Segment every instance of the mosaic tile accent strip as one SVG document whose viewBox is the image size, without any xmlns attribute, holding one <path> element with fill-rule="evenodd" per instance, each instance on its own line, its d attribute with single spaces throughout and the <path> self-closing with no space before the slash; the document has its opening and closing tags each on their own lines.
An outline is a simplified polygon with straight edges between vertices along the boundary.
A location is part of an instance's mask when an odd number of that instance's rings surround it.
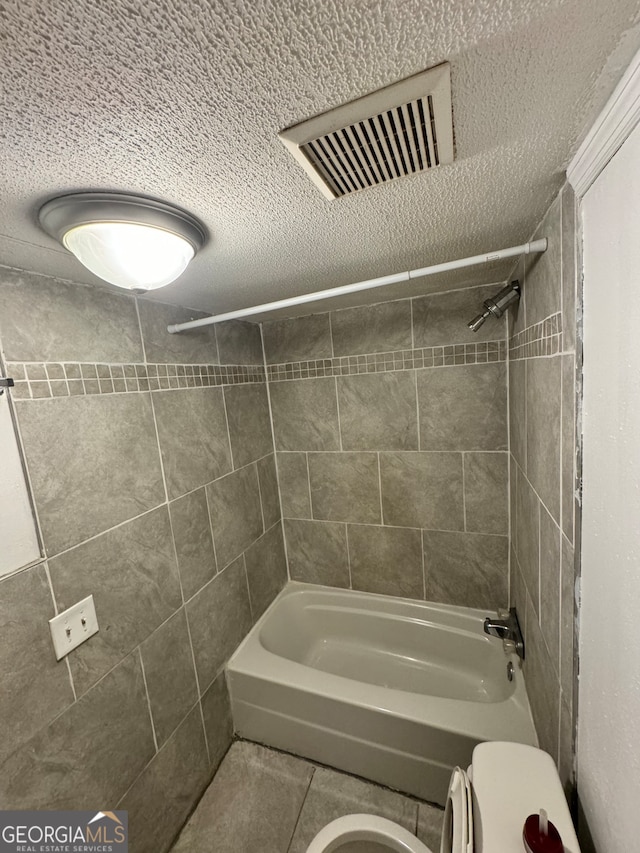
<svg viewBox="0 0 640 853">
<path fill-rule="evenodd" d="M 264 368 L 260 365 L 223 365 L 147 364 L 57 363 L 10 362 L 6 366 L 7 376 L 14 378 L 15 386 L 10 390 L 14 399 L 35 399 L 72 396 L 168 390 L 201 387 L 208 387 L 265 382 Z"/>
<path fill-rule="evenodd" d="M 563 351 L 563 340 L 562 317 L 561 313 L 557 313 L 523 330 L 512 337 L 509 341 L 509 360 L 515 360 L 553 355 Z"/>
<path fill-rule="evenodd" d="M 267 365 L 267 381 L 279 381 L 393 371 L 502 361 L 506 361 L 506 340 L 463 344 L 359 355 Z"/>
</svg>

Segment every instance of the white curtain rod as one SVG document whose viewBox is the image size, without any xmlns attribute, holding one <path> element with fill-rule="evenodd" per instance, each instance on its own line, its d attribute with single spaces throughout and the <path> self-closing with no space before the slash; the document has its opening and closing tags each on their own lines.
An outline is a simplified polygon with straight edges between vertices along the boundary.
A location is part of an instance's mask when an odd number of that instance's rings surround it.
<svg viewBox="0 0 640 853">
<path fill-rule="evenodd" d="M 484 254 L 390 275 L 302 295 L 187 322 L 169 325 L 168 332 L 172 334 L 187 330 L 234 319 L 238 319 L 272 310 L 287 308 L 327 298 L 335 297 L 360 291 L 384 286 L 416 278 L 484 263 L 488 263 L 524 254 L 541 253 L 547 250 L 547 239 L 543 238 L 522 245 Z"/>
</svg>

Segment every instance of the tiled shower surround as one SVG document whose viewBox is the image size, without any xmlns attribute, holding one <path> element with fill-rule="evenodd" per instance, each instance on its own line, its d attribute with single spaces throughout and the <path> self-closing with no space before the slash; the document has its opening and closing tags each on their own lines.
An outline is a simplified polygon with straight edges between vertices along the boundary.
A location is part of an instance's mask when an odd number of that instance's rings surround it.
<svg viewBox="0 0 640 853">
<path fill-rule="evenodd" d="M 128 808 L 134 852 L 166 850 L 208 782 L 231 741 L 232 725 L 222 669 L 226 660 L 287 579 L 259 326 L 237 323 L 180 336 L 167 335 L 166 322 L 190 318 L 191 312 L 98 289 L 4 269 L 0 271 L 0 338 L 9 372 L 17 381 L 12 394 L 47 559 L 0 581 L 0 808 Z M 56 662 L 47 623 L 54 614 L 93 593 L 101 631 L 61 662 Z"/>
<path fill-rule="evenodd" d="M 576 444 L 576 308 L 577 304 L 576 219 L 573 192 L 568 184 L 555 200 L 533 238 L 548 237 L 548 252 L 523 259 L 510 278 L 520 280 L 523 296 L 509 318 L 509 342 L 500 337 L 505 327 L 490 318 L 475 335 L 465 325 L 501 284 L 268 323 L 262 326 L 290 577 L 301 580 L 490 609 L 515 603 L 527 641 L 526 676 L 541 746 L 553 755 L 569 790 L 572 774 L 575 664 L 574 627 Z"/>
<path fill-rule="evenodd" d="M 576 389 L 581 370 L 580 336 L 576 332 L 576 319 L 579 315 L 576 210 L 573 189 L 567 184 L 552 204 L 533 239 L 546 236 L 550 243 L 544 255 L 527 257 L 515 274 L 523 284 L 521 301 L 510 319 L 509 362 L 511 501 L 511 598 L 518 608 L 527 645 L 525 671 L 533 714 L 542 747 L 557 760 L 563 782 L 569 783 L 573 774 L 574 686 L 576 671 L 574 648 L 574 585 L 579 562 L 577 483 L 576 432 Z M 546 327 L 548 343 L 540 344 L 540 329 Z"/>
<path fill-rule="evenodd" d="M 289 570 L 293 579 L 388 594 L 494 609 L 508 602 L 508 444 L 505 322 L 489 321 L 476 336 L 465 325 L 500 284 L 266 323 L 263 330 Z"/>
</svg>

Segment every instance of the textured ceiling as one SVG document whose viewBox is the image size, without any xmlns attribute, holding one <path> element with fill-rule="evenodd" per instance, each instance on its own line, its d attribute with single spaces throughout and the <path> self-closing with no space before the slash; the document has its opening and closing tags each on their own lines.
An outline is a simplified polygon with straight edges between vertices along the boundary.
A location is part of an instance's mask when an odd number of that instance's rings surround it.
<svg viewBox="0 0 640 853">
<path fill-rule="evenodd" d="M 0 0 L 2 187 L 0 202 L 0 263 L 88 282 L 97 281 L 37 226 L 36 212 L 44 200 L 61 193 L 85 189 L 109 189 L 142 193 L 180 204 L 202 219 L 212 235 L 209 242 L 179 281 L 156 293 L 154 297 L 215 313 L 513 245 L 527 240 L 561 182 L 569 158 L 640 43 L 639 0 L 216 0 L 55 0 Z M 330 202 L 326 201 L 277 139 L 278 130 L 445 60 L 451 63 L 456 159 L 454 164 Z M 509 263 L 376 292 L 376 300 L 445 287 L 457 287 L 505 278 Z M 373 300 L 365 293 L 347 304 Z"/>
</svg>

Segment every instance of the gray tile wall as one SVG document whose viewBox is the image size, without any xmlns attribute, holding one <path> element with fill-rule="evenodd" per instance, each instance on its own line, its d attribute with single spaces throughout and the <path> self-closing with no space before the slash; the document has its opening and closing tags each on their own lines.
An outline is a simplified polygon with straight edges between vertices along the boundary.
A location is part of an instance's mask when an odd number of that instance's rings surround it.
<svg viewBox="0 0 640 853">
<path fill-rule="evenodd" d="M 509 358 L 511 455 L 511 601 L 517 606 L 525 636 L 527 651 L 525 672 L 535 721 L 542 747 L 556 759 L 565 786 L 570 789 L 573 769 L 573 721 L 575 717 L 574 584 L 578 561 L 576 531 L 576 443 L 575 404 L 580 352 L 576 352 L 576 306 L 578 302 L 576 208 L 572 187 L 566 185 L 549 209 L 534 238 L 546 236 L 550 244 L 544 255 L 528 257 L 515 273 L 522 283 L 522 297 L 510 320 Z"/>
<path fill-rule="evenodd" d="M 289 570 L 293 579 L 395 595 L 494 609 L 506 605 L 508 598 L 508 450 L 506 322 L 489 321 L 477 337 L 465 325 L 500 284 L 484 287 L 264 323 L 263 334 Z"/>
<path fill-rule="evenodd" d="M 194 312 L 85 286 L 0 268 L 0 341 L 5 364 L 26 374 L 13 399 L 44 547 L 44 560 L 0 581 L 0 808 L 128 808 L 134 853 L 166 850 L 230 745 L 232 726 L 223 668 L 228 657 L 285 582 L 287 575 L 260 331 L 255 324 L 233 323 L 170 337 L 165 325 L 196 316 Z M 52 616 L 90 593 L 94 596 L 101 631 L 61 662 L 56 662 L 47 623 Z"/>
</svg>

